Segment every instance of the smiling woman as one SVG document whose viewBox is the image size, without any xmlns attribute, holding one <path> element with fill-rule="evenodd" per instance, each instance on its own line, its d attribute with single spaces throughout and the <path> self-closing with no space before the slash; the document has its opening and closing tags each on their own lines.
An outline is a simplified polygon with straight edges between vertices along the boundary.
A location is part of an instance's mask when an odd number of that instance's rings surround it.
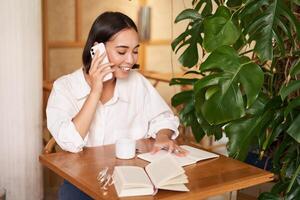
<svg viewBox="0 0 300 200">
<path fill-rule="evenodd" d="M 83 63 L 83 67 L 70 74 L 64 76 L 55 81 L 48 101 L 47 110 L 47 125 L 49 130 L 60 147 L 65 150 L 75 153 L 81 151 L 85 146 L 90 147 L 116 143 L 117 140 L 123 138 L 138 139 L 151 137 L 156 139 L 153 152 L 155 152 L 165 148 L 178 154 L 185 154 L 185 151 L 178 146 L 174 141 L 178 134 L 178 127 L 179 123 L 178 119 L 146 78 L 136 71 L 132 70 L 137 64 L 139 42 L 136 24 L 127 16 L 118 12 L 106 12 L 97 17 L 91 28 L 82 56 Z M 81 197 L 78 199 L 88 199 L 90 198 L 69 183 L 65 181 L 61 188 L 59 195 L 60 199 L 77 199 L 74 197 Z M 90 51 L 92 47 L 102 42 L 105 46 L 106 52 L 101 54 L 97 49 L 92 59 Z M 104 81 L 104 77 L 111 72 L 114 75 L 111 79 Z M 106 55 L 108 58 L 109 62 L 103 62 Z"/>
</svg>

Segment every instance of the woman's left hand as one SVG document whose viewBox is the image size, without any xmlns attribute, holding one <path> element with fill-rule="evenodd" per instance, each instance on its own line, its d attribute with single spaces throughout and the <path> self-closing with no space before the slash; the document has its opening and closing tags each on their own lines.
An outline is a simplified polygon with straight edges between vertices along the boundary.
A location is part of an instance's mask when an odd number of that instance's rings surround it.
<svg viewBox="0 0 300 200">
<path fill-rule="evenodd" d="M 175 140 L 172 140 L 171 137 L 172 132 L 170 130 L 164 130 L 157 133 L 156 140 L 151 151 L 152 155 L 160 150 L 166 150 L 171 153 L 174 153 L 175 155 L 183 157 L 184 155 L 185 157 L 188 152 L 187 151 L 176 144 Z M 171 132 L 171 134 L 169 133 Z"/>
</svg>

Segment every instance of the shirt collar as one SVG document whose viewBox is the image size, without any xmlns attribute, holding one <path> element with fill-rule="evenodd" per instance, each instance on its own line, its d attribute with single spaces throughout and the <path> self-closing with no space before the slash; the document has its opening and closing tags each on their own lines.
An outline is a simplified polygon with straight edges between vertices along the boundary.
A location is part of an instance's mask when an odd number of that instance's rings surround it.
<svg viewBox="0 0 300 200">
<path fill-rule="evenodd" d="M 84 76 L 84 72 L 82 68 L 77 70 L 72 74 L 71 75 L 71 91 L 78 100 L 84 98 L 89 94 L 91 89 L 86 80 Z M 129 102 L 129 87 L 128 81 L 129 83 L 129 78 L 125 78 L 127 79 L 118 79 L 116 80 L 116 84 L 114 94 L 112 98 L 108 103 L 112 101 L 112 103 L 117 101 L 118 99 L 125 102 Z"/>
<path fill-rule="evenodd" d="M 125 102 L 129 103 L 129 90 L 128 83 L 129 79 L 127 78 L 125 79 L 118 79 L 116 80 L 116 84 L 114 93 L 114 97 L 115 97 L 120 100 Z"/>
</svg>

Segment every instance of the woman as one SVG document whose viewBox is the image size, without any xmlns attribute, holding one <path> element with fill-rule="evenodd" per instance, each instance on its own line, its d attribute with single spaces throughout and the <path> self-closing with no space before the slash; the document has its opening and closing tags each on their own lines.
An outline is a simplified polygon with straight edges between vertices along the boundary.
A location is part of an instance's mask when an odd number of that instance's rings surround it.
<svg viewBox="0 0 300 200">
<path fill-rule="evenodd" d="M 96 19 L 91 28 L 82 56 L 83 64 L 82 68 L 68 75 L 62 77 L 55 81 L 48 101 L 47 110 L 47 126 L 53 136 L 62 149 L 75 153 L 81 151 L 84 146 L 90 147 L 115 143 L 117 139 L 125 137 L 135 139 L 148 138 L 150 137 L 155 138 L 155 143 L 152 152 L 155 152 L 163 148 L 180 155 L 184 155 L 185 151 L 175 144 L 174 140 L 178 134 L 178 118 L 174 116 L 171 110 L 148 81 L 140 74 L 132 69 L 137 63 L 139 43 L 138 37 L 137 28 L 133 21 L 127 16 L 118 12 L 105 12 Z M 104 43 L 107 53 L 100 55 L 98 50 L 92 59 L 89 51 L 96 43 Z M 66 189 L 66 184 L 71 184 L 65 182 L 61 189 L 60 194 L 61 199 L 66 199 L 63 194 L 72 193 L 76 196 L 76 192 L 80 193 L 84 196 L 80 191 L 70 190 Z M 103 78 L 110 73 L 113 73 L 113 78 L 103 82 Z M 102 64 L 103 59 L 107 55 L 109 63 Z"/>
</svg>

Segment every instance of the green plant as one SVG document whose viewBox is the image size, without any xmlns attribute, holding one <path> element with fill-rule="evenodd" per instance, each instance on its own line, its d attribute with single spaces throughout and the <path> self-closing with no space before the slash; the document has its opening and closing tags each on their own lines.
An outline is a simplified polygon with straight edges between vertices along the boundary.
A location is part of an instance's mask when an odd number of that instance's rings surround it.
<svg viewBox="0 0 300 200">
<path fill-rule="evenodd" d="M 192 0 L 193 8 L 183 10 L 175 19 L 175 23 L 185 20 L 189 20 L 187 28 L 172 43 L 172 48 L 175 53 L 180 49 L 184 50 L 178 60 L 190 70 L 186 73 L 193 73 L 200 78 L 175 78 L 171 80 L 170 85 L 192 85 L 192 90 L 183 91 L 173 96 L 172 105 L 176 107 L 182 104 L 179 116 L 183 125 L 191 128 L 196 140 L 199 141 L 205 135 L 212 135 L 219 140 L 224 132 L 229 139 L 228 148 L 231 157 L 241 160 L 245 160 L 251 146 L 258 147 L 261 158 L 266 154 L 271 157 L 273 164 L 273 172 L 279 175 L 279 180 L 270 192 L 261 194 L 259 199 L 295 199 L 300 197 L 300 99 L 299 94 L 300 82 L 299 78 L 300 70 L 300 42 L 299 0 L 209 0 Z M 199 46 L 203 51 L 198 52 Z"/>
</svg>

